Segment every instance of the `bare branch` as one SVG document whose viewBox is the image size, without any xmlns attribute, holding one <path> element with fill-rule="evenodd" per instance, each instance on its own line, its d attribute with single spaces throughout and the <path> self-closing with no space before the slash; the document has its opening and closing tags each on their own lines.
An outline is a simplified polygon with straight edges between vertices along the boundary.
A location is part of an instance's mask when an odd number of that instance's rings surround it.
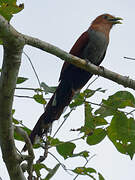
<svg viewBox="0 0 135 180">
<path fill-rule="evenodd" d="M 126 58 L 124 59 L 135 60 L 135 58 L 125 57 L 123 58 Z"/>
</svg>

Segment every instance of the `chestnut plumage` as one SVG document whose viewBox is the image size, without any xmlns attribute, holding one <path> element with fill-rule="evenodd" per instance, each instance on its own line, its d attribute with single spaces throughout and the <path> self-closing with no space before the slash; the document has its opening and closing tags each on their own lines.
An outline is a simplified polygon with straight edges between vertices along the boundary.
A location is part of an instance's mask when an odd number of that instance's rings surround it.
<svg viewBox="0 0 135 180">
<path fill-rule="evenodd" d="M 68 106 L 72 99 L 72 98 L 76 92 L 80 90 L 89 80 L 92 76 L 93 74 L 75 66 L 67 62 L 66 61 L 63 65 L 61 72 L 59 82 L 60 80 L 60 82 L 55 92 L 50 100 L 47 105 L 45 111 L 40 117 L 29 137 L 33 145 L 36 136 L 40 136 L 41 137 L 47 132 L 50 125 L 53 121 L 58 120 L 62 113 L 65 107 Z M 108 14 L 104 14 L 99 16 L 92 22 L 92 23 L 88 30 L 83 33 L 78 39 L 75 43 L 70 51 L 70 54 L 74 55 L 81 58 L 85 59 L 98 66 L 103 60 L 105 56 L 107 48 L 109 41 L 109 34 L 111 29 L 114 24 L 119 24 L 122 22 L 118 21 L 123 19 L 119 18 L 118 18 Z M 24 151 L 27 150 L 26 144 L 23 149 Z"/>
</svg>

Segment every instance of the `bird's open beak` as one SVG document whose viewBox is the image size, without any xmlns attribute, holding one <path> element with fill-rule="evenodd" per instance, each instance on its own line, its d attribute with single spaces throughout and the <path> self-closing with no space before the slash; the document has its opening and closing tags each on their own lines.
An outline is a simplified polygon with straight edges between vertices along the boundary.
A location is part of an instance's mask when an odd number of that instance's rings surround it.
<svg viewBox="0 0 135 180">
<path fill-rule="evenodd" d="M 107 19 L 114 24 L 122 24 L 122 22 L 118 20 L 124 20 L 122 18 L 118 17 L 114 17 L 112 18 Z"/>
</svg>

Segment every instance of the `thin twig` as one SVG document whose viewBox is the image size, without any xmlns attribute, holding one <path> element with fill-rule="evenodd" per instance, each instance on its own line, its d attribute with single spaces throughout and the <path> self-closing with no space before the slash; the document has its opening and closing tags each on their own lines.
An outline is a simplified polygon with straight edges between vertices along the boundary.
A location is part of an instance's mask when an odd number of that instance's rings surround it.
<svg viewBox="0 0 135 180">
<path fill-rule="evenodd" d="M 66 117 L 65 117 L 63 121 L 54 134 L 53 137 L 54 138 L 58 132 L 65 122 L 69 116 L 68 116 Z M 75 109 L 71 109 L 69 113 L 70 113 Z"/>
<path fill-rule="evenodd" d="M 100 77 L 98 76 L 96 77 L 95 78 L 92 82 L 89 83 L 86 89 L 88 89 L 90 86 L 91 85 Z"/>
<path fill-rule="evenodd" d="M 86 162 L 83 167 L 87 167 L 86 166 L 91 159 L 95 156 L 97 155 L 95 154 L 89 158 Z M 77 174 L 73 180 L 76 180 L 77 178 L 80 174 Z"/>
<path fill-rule="evenodd" d="M 47 153 L 49 154 L 61 165 L 63 169 L 67 172 L 67 170 L 66 166 L 59 161 L 59 159 L 50 152 Z"/>
<path fill-rule="evenodd" d="M 124 58 L 126 59 L 135 60 L 135 58 L 125 57 Z"/>
<path fill-rule="evenodd" d="M 14 89 L 22 90 L 26 90 L 39 91 L 44 91 L 42 89 L 34 88 L 27 88 L 21 87 L 17 87 Z"/>
<path fill-rule="evenodd" d="M 14 95 L 14 97 L 22 98 L 26 98 L 33 99 L 33 97 L 29 96 L 24 96 L 18 95 Z"/>
<path fill-rule="evenodd" d="M 78 137 L 80 138 L 76 138 L 68 141 L 65 141 L 65 143 L 71 142 L 79 140 L 83 139 L 81 138 L 83 137 Z"/>
<path fill-rule="evenodd" d="M 36 71 L 30 58 L 23 50 L 24 55 L 26 56 L 29 61 L 34 72 L 38 82 L 40 89 L 41 87 L 41 85 L 39 84 L 41 84 L 40 81 L 40 80 Z"/>
<path fill-rule="evenodd" d="M 42 89 L 40 80 L 34 66 L 33 65 L 33 64 L 29 56 L 23 51 L 24 55 L 26 56 L 30 63 L 36 77 L 39 85 L 40 89 Z M 43 108 L 45 112 L 45 104 L 43 104 Z M 40 93 L 43 95 L 43 92 Z"/>
</svg>

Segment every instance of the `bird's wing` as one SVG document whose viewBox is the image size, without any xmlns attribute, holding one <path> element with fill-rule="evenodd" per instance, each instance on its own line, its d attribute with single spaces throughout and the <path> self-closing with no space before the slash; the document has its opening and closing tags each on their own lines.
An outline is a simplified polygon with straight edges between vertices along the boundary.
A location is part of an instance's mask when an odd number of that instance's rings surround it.
<svg viewBox="0 0 135 180">
<path fill-rule="evenodd" d="M 82 52 L 87 45 L 87 44 L 89 40 L 88 31 L 85 31 L 78 39 L 75 43 L 71 49 L 69 53 L 73 55 L 81 58 L 81 56 Z M 61 80 L 65 71 L 71 64 L 67 62 L 64 62 L 60 75 L 59 82 Z"/>
</svg>

